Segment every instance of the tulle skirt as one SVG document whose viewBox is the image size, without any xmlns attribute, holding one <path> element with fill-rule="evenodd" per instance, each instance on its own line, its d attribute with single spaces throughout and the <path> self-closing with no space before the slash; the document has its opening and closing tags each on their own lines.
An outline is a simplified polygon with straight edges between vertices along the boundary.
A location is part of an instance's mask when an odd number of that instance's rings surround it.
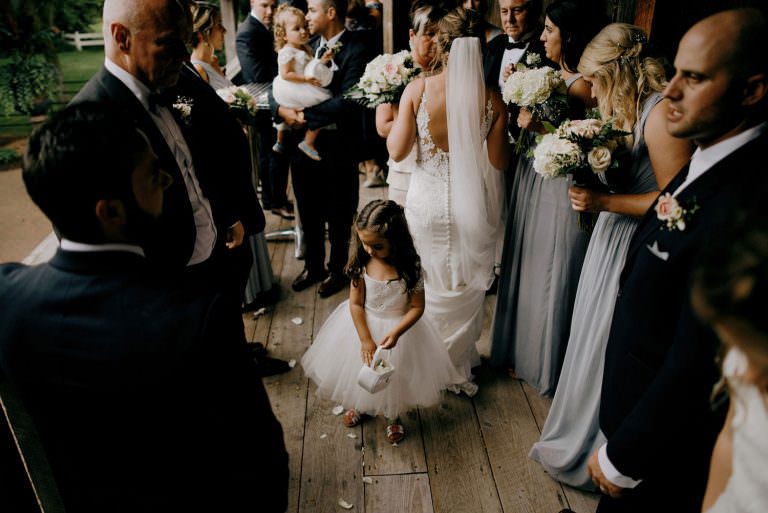
<svg viewBox="0 0 768 513">
<path fill-rule="evenodd" d="M 349 302 L 345 301 L 328 317 L 311 346 L 302 358 L 301 363 L 305 372 L 317 385 L 317 394 L 321 397 L 332 400 L 348 408 L 372 415 L 382 415 L 392 419 L 415 407 L 428 407 L 440 402 L 443 389 L 466 381 L 455 370 L 445 346 L 433 326 L 423 318 L 418 321 L 400 337 L 396 346 L 389 354 L 389 360 L 395 370 L 388 386 L 373 395 L 357 385 L 357 378 L 362 364 L 360 344 L 349 309 Z M 403 313 L 383 314 L 366 309 L 366 320 L 372 336 L 377 343 L 401 321 Z"/>
</svg>

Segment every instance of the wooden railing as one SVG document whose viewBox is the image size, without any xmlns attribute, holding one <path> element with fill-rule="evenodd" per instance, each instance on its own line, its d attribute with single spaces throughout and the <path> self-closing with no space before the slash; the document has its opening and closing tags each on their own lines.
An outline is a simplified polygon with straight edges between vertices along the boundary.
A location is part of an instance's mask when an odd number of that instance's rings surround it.
<svg viewBox="0 0 768 513">
<path fill-rule="evenodd" d="M 63 34 L 64 40 L 75 46 L 78 51 L 82 51 L 83 47 L 88 46 L 104 46 L 104 41 L 103 34 L 99 32 L 93 33 L 84 33 L 76 32 L 74 33 L 67 33 Z"/>
</svg>

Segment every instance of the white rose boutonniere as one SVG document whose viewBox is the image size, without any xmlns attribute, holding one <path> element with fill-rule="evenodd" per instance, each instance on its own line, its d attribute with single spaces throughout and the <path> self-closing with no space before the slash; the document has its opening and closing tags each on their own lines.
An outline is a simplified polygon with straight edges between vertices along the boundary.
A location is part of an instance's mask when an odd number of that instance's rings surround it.
<svg viewBox="0 0 768 513">
<path fill-rule="evenodd" d="M 682 207 L 677 200 L 669 192 L 660 197 L 655 207 L 657 218 L 664 223 L 664 228 L 670 231 L 678 230 L 683 231 L 687 228 L 687 223 L 699 208 L 694 199 L 691 206 L 687 208 Z"/>
<path fill-rule="evenodd" d="M 178 96 L 175 102 L 172 104 L 173 108 L 177 110 L 182 120 L 188 125 L 191 123 L 192 110 L 194 101 L 190 98 L 181 96 Z"/>
</svg>

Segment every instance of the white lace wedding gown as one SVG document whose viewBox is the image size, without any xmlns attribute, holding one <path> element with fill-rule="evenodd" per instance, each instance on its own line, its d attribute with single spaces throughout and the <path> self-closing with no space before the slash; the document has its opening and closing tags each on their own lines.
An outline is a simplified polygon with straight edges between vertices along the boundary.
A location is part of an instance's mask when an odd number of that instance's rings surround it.
<svg viewBox="0 0 768 513">
<path fill-rule="evenodd" d="M 406 199 L 406 218 L 424 269 L 426 302 L 425 314 L 437 329 L 446 345 L 452 360 L 458 371 L 468 382 L 472 380 L 471 368 L 480 364 L 480 359 L 475 344 L 481 333 L 483 321 L 483 304 L 486 288 L 468 286 L 463 282 L 464 270 L 454 268 L 455 259 L 442 257 L 453 253 L 461 244 L 452 206 L 451 181 L 451 170 L 449 154 L 435 145 L 430 132 L 430 120 L 426 108 L 427 94 L 425 89 L 417 113 L 417 154 Z M 492 105 L 489 99 L 481 128 L 483 139 L 487 136 L 493 117 Z M 487 271 L 490 283 L 493 277 L 493 259 L 488 262 Z"/>
</svg>

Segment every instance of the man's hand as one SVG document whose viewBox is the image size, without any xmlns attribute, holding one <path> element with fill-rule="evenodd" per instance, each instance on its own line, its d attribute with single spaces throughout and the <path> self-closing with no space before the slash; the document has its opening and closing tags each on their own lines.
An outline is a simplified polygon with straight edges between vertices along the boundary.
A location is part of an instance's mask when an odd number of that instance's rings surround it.
<svg viewBox="0 0 768 513">
<path fill-rule="evenodd" d="M 504 68 L 502 78 L 505 83 L 506 81 L 511 74 L 515 71 L 515 65 L 514 63 L 510 63 Z"/>
<path fill-rule="evenodd" d="M 278 114 L 291 128 L 298 129 L 302 128 L 305 124 L 304 117 L 302 110 L 293 109 L 281 106 L 278 109 Z"/>
<path fill-rule="evenodd" d="M 232 249 L 236 248 L 242 244 L 245 235 L 245 231 L 242 223 L 238 220 L 235 224 L 227 229 L 227 234 L 226 245 L 227 249 Z"/>
<path fill-rule="evenodd" d="M 615 485 L 608 480 L 603 473 L 599 463 L 598 454 L 599 448 L 591 456 L 588 461 L 588 470 L 594 484 L 599 488 L 601 492 L 615 498 L 620 498 L 624 489 Z"/>
</svg>

